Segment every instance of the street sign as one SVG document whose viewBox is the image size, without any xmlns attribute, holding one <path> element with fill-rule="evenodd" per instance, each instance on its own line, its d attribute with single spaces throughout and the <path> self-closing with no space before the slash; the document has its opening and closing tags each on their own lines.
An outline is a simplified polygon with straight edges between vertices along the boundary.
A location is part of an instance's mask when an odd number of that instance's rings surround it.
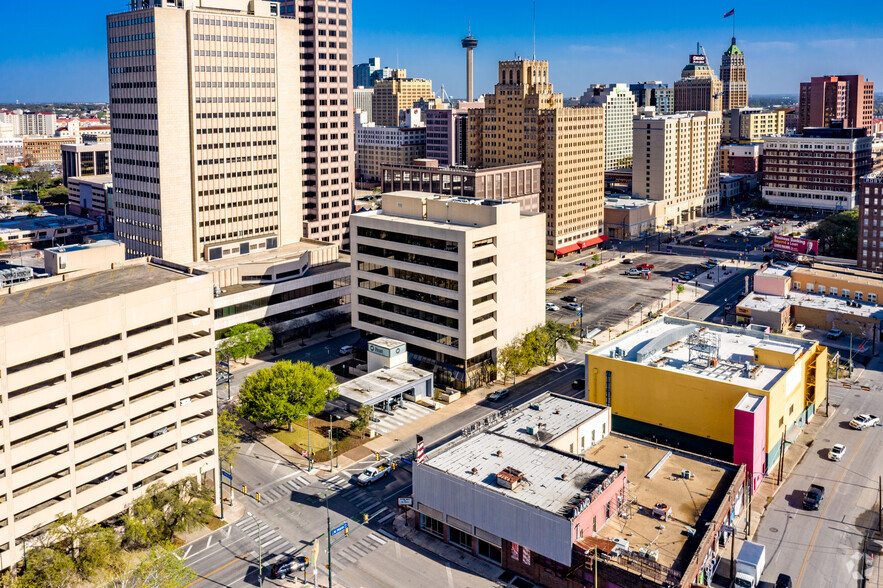
<svg viewBox="0 0 883 588">
<path fill-rule="evenodd" d="M 409 506 L 413 506 L 413 497 L 398 497 L 397 500 L 398 506 L 401 507 Z"/>
<path fill-rule="evenodd" d="M 222 362 L 224 361 L 220 362 L 219 361 L 219 365 L 223 367 L 229 367 L 229 364 L 226 362 Z"/>
<path fill-rule="evenodd" d="M 721 531 L 725 533 L 734 534 L 735 532 L 735 528 L 731 526 L 727 525 L 722 525 L 721 530 Z"/>
<path fill-rule="evenodd" d="M 331 535 L 333 536 L 348 529 L 348 523 L 343 523 L 343 524 L 333 529 L 332 528 Z"/>
<path fill-rule="evenodd" d="M 671 245 L 670 244 L 667 248 L 666 252 L 669 254 L 671 254 L 673 251 L 673 249 Z"/>
<path fill-rule="evenodd" d="M 223 476 L 231 480 L 232 482 L 232 474 L 228 472 L 221 470 L 222 476 Z"/>
</svg>

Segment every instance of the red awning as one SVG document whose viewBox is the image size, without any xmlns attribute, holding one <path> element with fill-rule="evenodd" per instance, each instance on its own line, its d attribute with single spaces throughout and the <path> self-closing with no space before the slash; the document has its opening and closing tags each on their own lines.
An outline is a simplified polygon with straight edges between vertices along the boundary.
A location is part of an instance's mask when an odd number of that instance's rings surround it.
<svg viewBox="0 0 883 588">
<path fill-rule="evenodd" d="M 607 236 L 602 235 L 585 241 L 578 242 L 581 249 L 588 248 L 609 240 Z"/>
<path fill-rule="evenodd" d="M 555 255 L 562 255 L 576 251 L 581 248 L 578 242 L 570 245 L 564 246 L 555 250 Z"/>
</svg>

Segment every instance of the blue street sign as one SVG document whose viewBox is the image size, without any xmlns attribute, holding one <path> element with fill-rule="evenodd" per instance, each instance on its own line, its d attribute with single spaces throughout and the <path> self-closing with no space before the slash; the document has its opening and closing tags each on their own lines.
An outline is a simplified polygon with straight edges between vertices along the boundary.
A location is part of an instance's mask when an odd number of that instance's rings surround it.
<svg viewBox="0 0 883 588">
<path fill-rule="evenodd" d="M 221 470 L 222 476 L 226 477 L 232 481 L 232 474 L 228 472 Z"/>
<path fill-rule="evenodd" d="M 577 314 L 578 318 L 579 317 L 583 316 L 582 311 L 579 311 Z"/>
<path fill-rule="evenodd" d="M 223 367 L 229 367 L 229 364 L 226 362 L 219 362 L 219 365 Z"/>
<path fill-rule="evenodd" d="M 668 245 L 670 246 L 667 246 L 667 253 L 670 254 L 671 254 L 673 250 L 672 246 Z"/>
<path fill-rule="evenodd" d="M 679 281 L 679 279 L 677 278 L 672 278 L 672 282 L 674 283 L 678 283 Z"/>
<path fill-rule="evenodd" d="M 333 529 L 332 528 L 331 535 L 333 536 L 341 532 L 342 532 L 348 528 L 348 523 L 343 523 L 343 524 Z"/>
</svg>

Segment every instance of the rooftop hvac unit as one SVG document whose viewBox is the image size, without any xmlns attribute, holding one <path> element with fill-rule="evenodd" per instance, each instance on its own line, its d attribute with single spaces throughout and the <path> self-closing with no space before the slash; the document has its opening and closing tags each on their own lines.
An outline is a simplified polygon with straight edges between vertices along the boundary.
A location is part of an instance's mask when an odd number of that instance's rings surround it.
<svg viewBox="0 0 883 588">
<path fill-rule="evenodd" d="M 496 474 L 496 481 L 498 486 L 512 490 L 516 490 L 520 485 L 524 478 L 523 473 L 516 469 L 511 467 L 506 467 L 504 470 Z"/>
<path fill-rule="evenodd" d="M 682 470 L 681 475 L 682 479 L 690 479 L 694 476 L 693 475 L 690 470 Z"/>
<path fill-rule="evenodd" d="M 526 427 L 527 433 L 530 435 L 534 435 L 536 434 L 538 430 L 537 426 L 532 424 L 528 424 Z"/>
</svg>

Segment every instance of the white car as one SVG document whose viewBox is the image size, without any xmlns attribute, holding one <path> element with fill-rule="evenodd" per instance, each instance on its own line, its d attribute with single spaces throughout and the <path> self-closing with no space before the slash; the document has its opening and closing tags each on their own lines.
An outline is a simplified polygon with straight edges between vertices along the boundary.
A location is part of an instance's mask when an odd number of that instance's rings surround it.
<svg viewBox="0 0 883 588">
<path fill-rule="evenodd" d="M 353 353 L 353 346 L 349 345 L 345 345 L 340 348 L 338 352 L 340 356 L 345 356 Z"/>
<path fill-rule="evenodd" d="M 797 324 L 794 326 L 794 330 L 797 332 L 801 332 L 805 331 L 805 327 L 806 328 L 804 324 Z"/>
<path fill-rule="evenodd" d="M 556 304 L 547 302 L 546 305 L 546 310 L 549 311 L 559 311 L 560 307 Z"/>
<path fill-rule="evenodd" d="M 845 445 L 841 444 L 835 444 L 829 451 L 829 459 L 832 461 L 840 461 L 845 453 Z"/>
<path fill-rule="evenodd" d="M 859 414 L 852 419 L 849 424 L 853 429 L 861 430 L 878 425 L 880 421 L 879 416 L 868 414 Z"/>
<path fill-rule="evenodd" d="M 581 311 L 582 309 L 581 305 L 577 303 L 573 302 L 569 303 L 568 303 L 566 307 L 570 310 L 577 312 Z"/>
<path fill-rule="evenodd" d="M 366 486 L 371 484 L 382 478 L 388 474 L 392 466 L 386 461 L 382 461 L 369 467 L 361 474 L 357 478 L 357 484 L 361 486 Z"/>
</svg>

